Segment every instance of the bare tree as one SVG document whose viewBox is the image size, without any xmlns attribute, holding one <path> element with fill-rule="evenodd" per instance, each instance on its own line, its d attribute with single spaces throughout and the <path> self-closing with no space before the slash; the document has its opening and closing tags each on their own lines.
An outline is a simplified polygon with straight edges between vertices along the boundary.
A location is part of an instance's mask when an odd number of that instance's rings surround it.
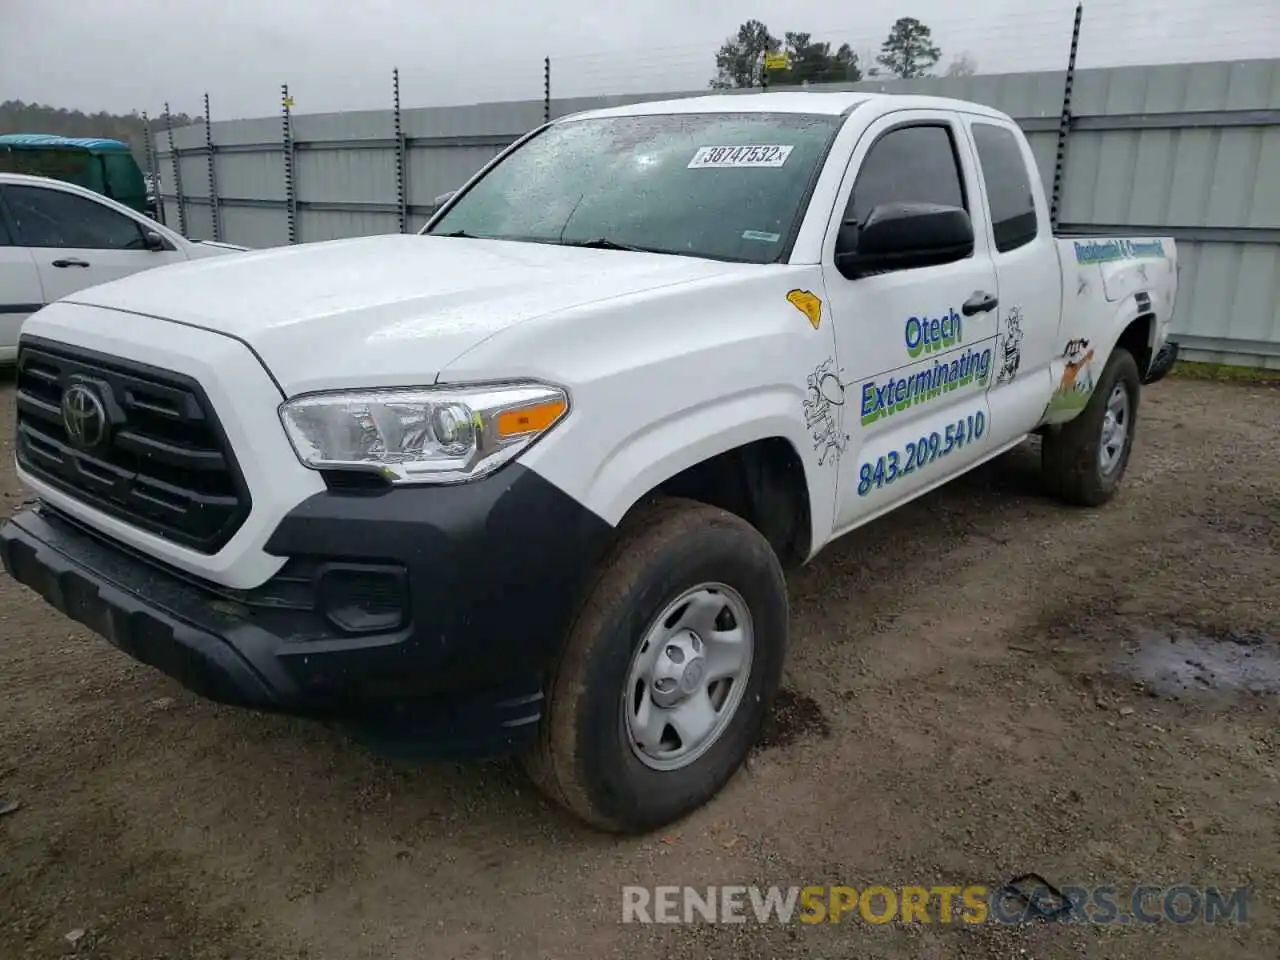
<svg viewBox="0 0 1280 960">
<path fill-rule="evenodd" d="M 945 76 L 950 77 L 969 77 L 975 75 L 977 71 L 977 64 L 973 57 L 967 52 L 962 52 L 946 67 Z"/>
</svg>

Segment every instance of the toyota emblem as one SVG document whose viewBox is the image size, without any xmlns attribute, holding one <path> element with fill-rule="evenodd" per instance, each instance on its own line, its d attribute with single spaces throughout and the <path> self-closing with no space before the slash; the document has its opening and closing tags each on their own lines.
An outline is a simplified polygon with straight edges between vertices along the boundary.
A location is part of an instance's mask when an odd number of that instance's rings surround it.
<svg viewBox="0 0 1280 960">
<path fill-rule="evenodd" d="M 77 447 L 88 449 L 98 446 L 106 437 L 108 422 L 106 410 L 102 401 L 94 390 L 82 383 L 74 383 L 65 390 L 61 403 L 62 418 L 68 439 Z"/>
</svg>

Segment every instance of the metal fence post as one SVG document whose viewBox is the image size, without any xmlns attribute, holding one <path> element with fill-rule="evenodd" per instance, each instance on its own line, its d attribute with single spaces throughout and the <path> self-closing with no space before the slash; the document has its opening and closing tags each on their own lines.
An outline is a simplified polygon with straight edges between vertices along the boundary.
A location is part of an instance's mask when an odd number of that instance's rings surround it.
<svg viewBox="0 0 1280 960">
<path fill-rule="evenodd" d="M 156 199 L 156 218 L 161 223 L 165 223 L 165 216 L 162 192 L 156 178 L 158 173 L 153 146 L 151 131 L 151 122 L 147 112 L 143 111 L 141 115 L 143 123 L 144 153 L 149 185 Z"/>
<path fill-rule="evenodd" d="M 204 96 L 204 119 L 208 172 L 208 185 L 213 237 L 213 241 L 222 241 L 222 236 L 220 213 L 220 206 L 217 185 L 215 157 L 215 147 L 213 142 L 210 115 L 210 99 L 207 91 Z"/>
<path fill-rule="evenodd" d="M 174 140 L 173 134 L 172 117 L 169 104 L 167 101 L 164 106 L 164 115 L 168 142 L 174 175 L 174 183 L 176 200 L 178 207 L 178 219 L 179 233 L 185 237 L 187 233 L 187 227 L 185 203 L 185 197 L 182 184 L 179 152 Z"/>
<path fill-rule="evenodd" d="M 399 73 L 398 68 L 393 68 L 393 115 L 396 157 L 396 178 L 398 229 L 402 234 L 407 232 L 406 160 L 406 145 L 402 125 Z"/>
<path fill-rule="evenodd" d="M 291 126 L 291 109 L 293 101 L 289 94 L 287 84 L 282 84 L 281 91 L 282 117 L 282 141 L 288 229 L 288 243 L 293 244 L 298 243 L 297 203 L 294 144 Z"/>
<path fill-rule="evenodd" d="M 543 114 L 544 122 L 549 122 L 551 115 L 551 61 L 549 57 L 544 57 L 544 85 Z"/>
<path fill-rule="evenodd" d="M 1059 213 L 1062 200 L 1067 140 L 1072 124 L 1072 97 L 1077 57 L 1083 14 L 1083 3 L 1079 2 L 1076 7 L 1068 62 L 1065 80 L 1061 113 L 1058 132 L 1050 212 L 1052 228 L 1056 230 L 1059 223 Z"/>
</svg>

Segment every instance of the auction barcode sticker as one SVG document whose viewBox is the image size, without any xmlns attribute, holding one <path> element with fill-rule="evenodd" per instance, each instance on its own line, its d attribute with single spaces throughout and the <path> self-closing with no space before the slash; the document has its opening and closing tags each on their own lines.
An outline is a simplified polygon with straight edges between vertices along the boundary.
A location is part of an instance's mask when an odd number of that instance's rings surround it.
<svg viewBox="0 0 1280 960">
<path fill-rule="evenodd" d="M 752 167 L 775 168 L 782 167 L 795 147 L 789 145 L 741 145 L 737 146 L 705 146 L 698 149 L 687 168 L 731 168 Z"/>
</svg>

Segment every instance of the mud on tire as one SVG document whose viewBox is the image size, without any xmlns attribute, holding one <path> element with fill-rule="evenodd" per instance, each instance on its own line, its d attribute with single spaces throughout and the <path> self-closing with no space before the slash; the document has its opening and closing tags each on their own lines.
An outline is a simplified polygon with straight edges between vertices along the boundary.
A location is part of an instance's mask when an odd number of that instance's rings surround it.
<svg viewBox="0 0 1280 960">
<path fill-rule="evenodd" d="M 779 683 L 788 640 L 788 604 L 782 569 L 768 542 L 747 522 L 724 510 L 689 500 L 662 499 L 638 508 L 624 521 L 618 537 L 549 675 L 547 708 L 536 747 L 522 759 L 531 778 L 549 796 L 592 825 L 611 832 L 640 833 L 666 825 L 708 802 L 741 766 L 756 740 Z M 673 671 L 699 657 L 698 632 L 686 629 L 676 641 L 660 640 L 668 673 L 636 690 L 635 673 L 649 660 L 649 648 L 673 620 L 677 629 L 686 622 L 678 604 L 692 590 L 699 590 L 703 610 L 713 610 L 718 589 L 702 590 L 707 585 L 726 587 L 734 605 L 747 610 L 751 639 L 749 668 L 729 685 L 740 684 L 732 715 L 720 722 L 719 734 L 705 738 L 705 749 L 682 766 L 673 760 L 663 769 L 659 753 L 647 753 L 633 734 L 642 696 L 678 695 L 699 681 Z M 721 609 L 706 631 L 704 667 L 710 672 L 719 637 L 732 637 L 731 624 L 736 622 L 731 604 L 728 620 Z"/>
</svg>

